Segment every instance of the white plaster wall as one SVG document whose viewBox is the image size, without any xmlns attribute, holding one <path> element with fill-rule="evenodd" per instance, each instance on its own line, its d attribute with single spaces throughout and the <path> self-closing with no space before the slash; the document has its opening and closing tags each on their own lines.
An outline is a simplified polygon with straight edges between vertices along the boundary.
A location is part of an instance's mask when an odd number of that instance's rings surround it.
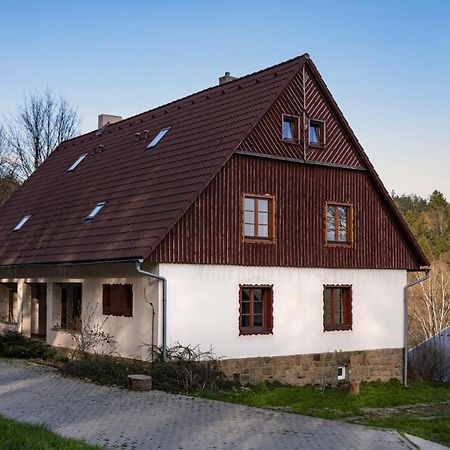
<svg viewBox="0 0 450 450">
<path fill-rule="evenodd" d="M 301 354 L 386 348 L 403 348 L 403 288 L 406 283 L 406 270 L 359 270 L 229 266 L 161 264 L 159 268 L 160 274 L 168 278 L 168 343 L 200 344 L 202 349 L 208 349 L 211 345 L 216 355 L 229 358 Z M 239 284 L 273 284 L 273 335 L 261 335 L 239 336 L 238 320 L 239 308 Z M 353 330 L 323 332 L 323 284 L 351 284 L 353 291 Z"/>
</svg>

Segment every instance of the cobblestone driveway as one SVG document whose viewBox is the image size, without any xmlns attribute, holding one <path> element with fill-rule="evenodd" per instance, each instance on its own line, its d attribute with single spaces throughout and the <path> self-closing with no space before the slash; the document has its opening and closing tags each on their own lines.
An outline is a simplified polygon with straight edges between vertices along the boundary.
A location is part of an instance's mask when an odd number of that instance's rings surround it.
<svg viewBox="0 0 450 450">
<path fill-rule="evenodd" d="M 130 392 L 119 388 L 109 388 L 62 377 L 54 369 L 21 361 L 0 359 L 0 414 L 23 421 L 42 424 L 63 435 L 87 440 L 110 448 L 183 450 L 224 449 L 255 450 L 308 449 L 338 449 L 342 450 L 403 449 L 409 448 L 397 433 L 375 430 L 354 425 L 200 399 L 168 394 L 156 391 L 143 393 Z"/>
</svg>

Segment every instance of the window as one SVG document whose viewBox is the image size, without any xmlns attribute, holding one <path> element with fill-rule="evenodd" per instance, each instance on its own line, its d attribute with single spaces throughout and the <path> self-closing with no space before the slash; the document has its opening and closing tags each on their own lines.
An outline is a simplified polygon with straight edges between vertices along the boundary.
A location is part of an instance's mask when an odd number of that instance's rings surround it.
<svg viewBox="0 0 450 450">
<path fill-rule="evenodd" d="M 272 333 L 273 324 L 272 291 L 272 286 L 240 286 L 240 334 L 268 334 Z"/>
<path fill-rule="evenodd" d="M 82 289 L 81 285 L 64 285 L 61 289 L 61 328 L 77 331 L 81 331 L 82 327 L 82 323 L 81 319 L 82 315 Z"/>
<path fill-rule="evenodd" d="M 164 128 L 158 132 L 158 133 L 152 140 L 148 145 L 147 148 L 148 149 L 155 147 L 166 134 L 169 131 L 170 127 L 166 127 L 168 128 Z"/>
<path fill-rule="evenodd" d="M 324 331 L 345 330 L 351 330 L 352 326 L 352 293 L 351 286 L 324 286 Z"/>
<path fill-rule="evenodd" d="M 312 145 L 320 146 L 325 144 L 325 130 L 324 123 L 323 121 L 315 120 L 310 120 L 309 123 L 309 144 Z"/>
<path fill-rule="evenodd" d="M 17 231 L 21 229 L 26 222 L 31 218 L 31 215 L 25 215 L 17 224 L 13 230 L 13 231 Z"/>
<path fill-rule="evenodd" d="M 104 201 L 97 203 L 97 204 L 94 208 L 88 215 L 85 220 L 86 221 L 92 221 L 106 204 L 106 202 Z"/>
<path fill-rule="evenodd" d="M 353 221 L 353 208 L 351 204 L 331 203 L 326 203 L 326 243 L 333 245 L 342 245 L 347 246 L 352 244 L 353 238 L 352 219 Z"/>
<path fill-rule="evenodd" d="M 282 139 L 285 141 L 299 143 L 299 118 L 295 116 L 289 116 L 283 115 L 282 130 Z"/>
<path fill-rule="evenodd" d="M 83 153 L 85 154 L 80 155 L 78 159 L 67 169 L 67 172 L 71 172 L 71 171 L 75 170 L 76 167 L 86 158 L 88 154 L 87 153 Z"/>
<path fill-rule="evenodd" d="M 244 240 L 255 240 L 270 241 L 274 239 L 274 197 L 270 196 L 260 196 L 244 195 L 243 206 L 243 230 Z"/>
<path fill-rule="evenodd" d="M 103 284 L 103 314 L 108 315 L 132 317 L 133 303 L 133 293 L 132 284 Z"/>
<path fill-rule="evenodd" d="M 17 307 L 17 283 L 0 283 L 0 321 L 8 323 L 17 323 L 17 317 L 16 313 L 18 312 Z"/>
</svg>

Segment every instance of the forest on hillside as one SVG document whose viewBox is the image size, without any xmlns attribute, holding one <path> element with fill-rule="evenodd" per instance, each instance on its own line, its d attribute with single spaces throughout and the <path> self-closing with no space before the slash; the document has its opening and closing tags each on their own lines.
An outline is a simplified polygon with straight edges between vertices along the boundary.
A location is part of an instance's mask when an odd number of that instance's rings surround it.
<svg viewBox="0 0 450 450">
<path fill-rule="evenodd" d="M 432 270 L 428 281 L 412 289 L 409 313 L 410 319 L 409 335 L 412 346 L 430 337 L 444 328 L 450 325 L 450 204 L 441 192 L 436 190 L 426 199 L 416 195 L 397 195 L 392 192 L 392 197 L 431 263 Z"/>
</svg>

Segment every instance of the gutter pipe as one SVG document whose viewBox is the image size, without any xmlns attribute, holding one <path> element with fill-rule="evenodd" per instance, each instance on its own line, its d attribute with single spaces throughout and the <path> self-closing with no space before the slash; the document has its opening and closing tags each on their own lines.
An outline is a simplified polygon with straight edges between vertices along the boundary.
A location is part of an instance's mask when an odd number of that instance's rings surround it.
<svg viewBox="0 0 450 450">
<path fill-rule="evenodd" d="M 163 309 L 162 330 L 162 351 L 163 361 L 166 362 L 167 360 L 167 279 L 157 274 L 146 271 L 140 268 L 143 261 L 144 260 L 140 259 L 136 261 L 136 268 L 137 272 L 143 275 L 157 280 L 162 282 L 163 286 L 162 311 Z"/>
<path fill-rule="evenodd" d="M 409 283 L 404 286 L 403 294 L 404 302 L 404 366 L 403 383 L 405 388 L 409 387 L 408 386 L 408 325 L 408 289 L 412 287 L 417 284 L 421 283 L 425 281 L 429 278 L 430 270 L 432 270 L 428 267 L 420 267 L 421 271 L 425 272 L 424 276 Z"/>
</svg>

